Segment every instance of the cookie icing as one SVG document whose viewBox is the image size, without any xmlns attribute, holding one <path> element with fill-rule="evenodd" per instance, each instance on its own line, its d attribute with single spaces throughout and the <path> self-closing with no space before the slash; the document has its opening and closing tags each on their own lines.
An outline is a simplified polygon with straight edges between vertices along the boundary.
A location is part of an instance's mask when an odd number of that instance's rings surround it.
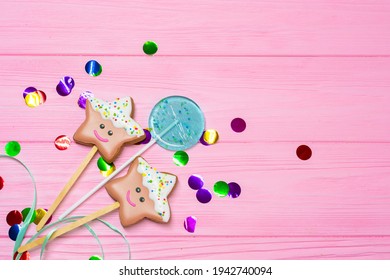
<svg viewBox="0 0 390 280">
<path fill-rule="evenodd" d="M 89 101 L 91 104 L 94 111 L 99 112 L 103 119 L 110 119 L 114 126 L 118 128 L 123 128 L 130 135 L 135 135 L 138 137 L 144 136 L 143 129 L 130 117 L 132 114 L 132 103 L 130 97 L 118 98 L 111 102 L 107 102 L 94 97 L 90 97 Z"/>
</svg>

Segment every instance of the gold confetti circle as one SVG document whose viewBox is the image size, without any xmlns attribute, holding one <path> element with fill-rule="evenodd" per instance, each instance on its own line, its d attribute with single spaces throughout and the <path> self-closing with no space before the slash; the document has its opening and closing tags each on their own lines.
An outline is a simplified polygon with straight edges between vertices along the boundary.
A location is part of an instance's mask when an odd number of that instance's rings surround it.
<svg viewBox="0 0 390 280">
<path fill-rule="evenodd" d="M 219 136 L 218 132 L 214 129 L 208 129 L 204 132 L 203 137 L 203 139 L 206 143 L 210 145 L 214 144 L 218 141 L 219 137 Z"/>
</svg>

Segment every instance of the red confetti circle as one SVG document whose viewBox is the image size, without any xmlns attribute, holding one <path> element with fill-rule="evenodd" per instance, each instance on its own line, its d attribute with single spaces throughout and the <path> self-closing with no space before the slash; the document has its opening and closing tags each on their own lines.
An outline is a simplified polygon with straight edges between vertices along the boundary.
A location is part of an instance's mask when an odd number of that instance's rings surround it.
<svg viewBox="0 0 390 280">
<path fill-rule="evenodd" d="M 19 260 L 30 260 L 30 254 L 27 250 L 26 252 L 23 252 Z M 16 258 L 18 254 L 18 252 L 15 252 L 13 259 L 16 260 Z"/>
<path fill-rule="evenodd" d="M 4 181 L 2 177 L 0 175 L 0 190 L 2 190 L 4 186 Z"/>
<path fill-rule="evenodd" d="M 307 160 L 311 158 L 312 154 L 312 150 L 306 145 L 302 145 L 297 148 L 296 153 L 299 159 L 303 160 Z"/>
<path fill-rule="evenodd" d="M 69 148 L 71 142 L 70 138 L 65 135 L 61 135 L 57 137 L 54 142 L 55 146 L 58 150 L 65 150 Z"/>
<path fill-rule="evenodd" d="M 8 225 L 12 226 L 16 224 L 21 224 L 23 220 L 23 216 L 22 216 L 21 212 L 17 211 L 18 210 L 13 210 L 8 213 L 6 219 Z"/>
</svg>

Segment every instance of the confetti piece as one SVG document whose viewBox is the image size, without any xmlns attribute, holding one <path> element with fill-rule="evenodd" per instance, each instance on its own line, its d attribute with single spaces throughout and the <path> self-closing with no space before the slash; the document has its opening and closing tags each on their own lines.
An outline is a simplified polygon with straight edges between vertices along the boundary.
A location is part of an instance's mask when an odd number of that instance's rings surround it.
<svg viewBox="0 0 390 280">
<path fill-rule="evenodd" d="M 57 93 L 61 96 L 68 96 L 72 91 L 75 85 L 75 82 L 73 78 L 68 76 L 66 76 L 62 78 L 61 79 L 56 87 L 56 89 Z"/>
<path fill-rule="evenodd" d="M 153 55 L 157 52 L 158 48 L 157 44 L 155 42 L 151 41 L 146 41 L 143 46 L 143 50 L 145 54 L 149 55 Z"/>
<path fill-rule="evenodd" d="M 46 225 L 50 223 L 52 219 L 52 217 L 51 215 L 45 224 Z M 46 211 L 47 214 L 48 210 L 47 208 L 46 208 L 43 209 Z M 38 208 L 38 210 L 39 210 L 39 209 Z"/>
<path fill-rule="evenodd" d="M 296 151 L 296 155 L 297 155 L 299 159 L 303 160 L 307 160 L 311 158 L 312 154 L 312 150 L 306 145 L 302 145 L 298 147 Z"/>
<path fill-rule="evenodd" d="M 94 255 L 90 257 L 89 260 L 102 260 L 102 258 L 100 256 Z"/>
<path fill-rule="evenodd" d="M 188 185 L 189 185 L 191 189 L 197 190 L 202 188 L 204 184 L 204 180 L 203 179 L 200 175 L 194 174 L 195 175 L 191 175 L 188 180 Z"/>
<path fill-rule="evenodd" d="M 2 190 L 4 186 L 4 180 L 0 175 L 0 190 Z"/>
<path fill-rule="evenodd" d="M 22 213 L 23 218 L 23 222 L 27 222 L 25 220 L 30 210 L 30 208 L 27 208 L 23 209 L 21 213 Z M 34 222 L 34 221 L 36 217 L 36 211 L 34 210 L 33 214 L 30 221 L 28 222 L 30 223 Z"/>
<path fill-rule="evenodd" d="M 144 144 L 148 144 L 150 142 L 151 138 L 151 134 L 149 129 L 143 129 L 145 134 L 145 139 L 142 141 L 134 144 L 137 145 Z"/>
<path fill-rule="evenodd" d="M 16 224 L 21 224 L 23 220 L 23 216 L 22 215 L 19 211 L 15 210 L 11 210 L 7 215 L 6 220 L 8 225 L 11 226 L 15 225 Z"/>
<path fill-rule="evenodd" d="M 228 184 L 229 188 L 229 191 L 228 196 L 232 198 L 236 198 L 240 196 L 241 192 L 241 187 L 239 186 L 240 185 L 234 182 L 232 182 Z"/>
<path fill-rule="evenodd" d="M 219 181 L 214 184 L 214 193 L 218 195 L 220 197 L 225 197 L 229 192 L 229 187 L 227 183 L 223 181 Z"/>
<path fill-rule="evenodd" d="M 97 162 L 97 165 L 99 169 L 101 174 L 105 177 L 107 177 L 111 175 L 116 169 L 115 164 L 113 163 L 110 164 L 105 161 L 102 157 L 100 157 Z"/>
<path fill-rule="evenodd" d="M 21 149 L 21 148 L 20 144 L 16 141 L 11 141 L 6 144 L 5 149 L 6 154 L 13 157 L 18 155 L 20 153 Z"/>
<path fill-rule="evenodd" d="M 246 128 L 246 123 L 243 119 L 239 118 L 236 118 L 231 121 L 231 126 L 232 130 L 238 133 L 239 133 L 243 132 Z"/>
<path fill-rule="evenodd" d="M 187 217 L 184 221 L 184 228 L 190 233 L 194 233 L 197 221 L 197 218 L 193 216 L 191 216 Z"/>
<path fill-rule="evenodd" d="M 114 164 L 110 164 L 105 161 L 102 157 L 100 157 L 97 162 L 97 165 L 100 171 L 107 171 L 111 169 Z"/>
<path fill-rule="evenodd" d="M 93 93 L 89 91 L 84 91 L 86 92 L 81 93 L 79 98 L 78 101 L 78 106 L 83 109 L 86 109 L 86 103 L 89 98 L 94 97 L 94 94 Z"/>
<path fill-rule="evenodd" d="M 39 223 L 42 219 L 47 213 L 47 211 L 41 208 L 40 208 L 36 210 L 36 219 L 35 217 L 34 222 L 37 226 Z"/>
<path fill-rule="evenodd" d="M 102 72 L 102 67 L 98 62 L 94 60 L 91 60 L 87 62 L 85 66 L 85 71 L 91 76 L 96 77 L 94 76 L 99 76 Z"/>
<path fill-rule="evenodd" d="M 178 166 L 184 166 L 188 163 L 189 159 L 189 158 L 188 154 L 184 151 L 178 151 L 174 153 L 173 158 L 173 162 Z"/>
<path fill-rule="evenodd" d="M 38 91 L 37 89 L 36 94 L 38 94 L 39 98 L 39 105 L 41 105 L 46 102 L 47 97 L 46 96 L 46 95 L 43 91 L 39 90 Z"/>
<path fill-rule="evenodd" d="M 204 137 L 205 131 L 204 131 L 200 139 L 199 138 L 199 142 L 205 146 L 209 146 L 209 145 L 206 141 L 205 143 Z"/>
<path fill-rule="evenodd" d="M 46 95 L 43 91 L 37 90 L 37 91 L 30 93 L 25 97 L 25 102 L 28 107 L 33 108 L 38 107 L 38 106 L 43 104 L 46 100 Z"/>
<path fill-rule="evenodd" d="M 19 233 L 21 228 L 19 224 L 14 224 L 14 225 L 10 227 L 8 234 L 9 234 L 9 238 L 14 241 L 16 241 L 16 239 Z"/>
<path fill-rule="evenodd" d="M 26 251 L 22 253 L 20 259 L 18 260 L 30 260 L 30 253 L 27 251 Z M 18 252 L 15 252 L 13 259 L 16 260 L 16 258 L 18 254 Z"/>
<path fill-rule="evenodd" d="M 219 139 L 219 135 L 217 131 L 214 129 L 207 129 L 203 134 L 203 138 L 204 142 L 208 144 L 209 145 L 215 144 L 218 140 Z"/>
<path fill-rule="evenodd" d="M 206 189 L 202 188 L 197 191 L 196 196 L 199 202 L 203 203 L 207 203 L 211 201 L 212 197 L 212 195 L 210 191 Z"/>
<path fill-rule="evenodd" d="M 37 89 L 33 87 L 29 87 L 25 89 L 23 93 L 23 98 L 24 98 L 29 94 L 37 91 Z"/>
<path fill-rule="evenodd" d="M 71 140 L 68 136 L 64 135 L 61 135 L 57 137 L 54 142 L 55 146 L 58 150 L 66 150 L 70 147 L 71 141 Z"/>
</svg>

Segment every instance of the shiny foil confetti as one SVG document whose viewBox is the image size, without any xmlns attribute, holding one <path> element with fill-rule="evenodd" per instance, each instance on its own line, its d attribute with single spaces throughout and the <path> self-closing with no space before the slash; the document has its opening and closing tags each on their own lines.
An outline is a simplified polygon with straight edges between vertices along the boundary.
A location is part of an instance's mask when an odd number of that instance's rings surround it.
<svg viewBox="0 0 390 280">
<path fill-rule="evenodd" d="M 209 145 L 215 144 L 218 140 L 219 139 L 219 135 L 217 131 L 214 129 L 207 129 L 203 134 L 203 141 Z"/>
<path fill-rule="evenodd" d="M 178 151 L 174 153 L 173 158 L 173 162 L 178 166 L 184 166 L 188 164 L 189 158 L 188 154 L 184 151 Z"/>
<path fill-rule="evenodd" d="M 89 98 L 94 97 L 94 94 L 93 93 L 89 91 L 84 91 L 86 92 L 81 93 L 78 100 L 78 106 L 83 109 L 87 108 L 86 107 L 86 103 Z"/>
<path fill-rule="evenodd" d="M 234 182 L 232 182 L 228 184 L 229 188 L 228 196 L 232 198 L 236 198 L 240 196 L 241 192 L 241 187 L 239 186 L 240 185 Z"/>
<path fill-rule="evenodd" d="M 157 52 L 158 48 L 157 44 L 155 42 L 151 41 L 146 41 L 143 46 L 143 50 L 145 54 L 149 55 L 153 55 Z"/>
<path fill-rule="evenodd" d="M 6 144 L 5 149 L 6 154 L 13 157 L 18 155 L 20 153 L 21 149 L 21 148 L 20 144 L 16 141 L 11 141 Z"/>
<path fill-rule="evenodd" d="M 101 157 L 100 157 L 97 162 L 97 165 L 99 169 L 101 174 L 105 177 L 107 177 L 111 175 L 116 169 L 114 163 L 109 164 Z"/>
<path fill-rule="evenodd" d="M 194 233 L 195 231 L 197 220 L 197 218 L 193 216 L 191 216 L 187 217 L 184 221 L 184 228 L 190 233 Z"/>
<path fill-rule="evenodd" d="M 148 144 L 150 142 L 151 138 L 151 134 L 149 129 L 143 129 L 145 134 L 145 139 L 142 141 L 134 144 L 137 145 L 144 144 Z"/>
<path fill-rule="evenodd" d="M 191 189 L 197 190 L 202 188 L 204 184 L 204 180 L 203 179 L 200 175 L 194 174 L 195 175 L 191 175 L 188 180 L 188 185 L 189 185 Z"/>
<path fill-rule="evenodd" d="M 102 258 L 100 256 L 94 255 L 90 257 L 89 260 L 102 260 Z"/>
<path fill-rule="evenodd" d="M 24 98 L 29 94 L 37 91 L 37 89 L 33 87 L 29 87 L 25 89 L 23 93 L 23 98 Z"/>
<path fill-rule="evenodd" d="M 22 253 L 20 259 L 18 260 L 30 260 L 30 253 L 27 251 L 26 251 Z M 18 254 L 18 252 L 15 252 L 14 256 L 13 257 L 13 258 L 15 261 Z"/>
<path fill-rule="evenodd" d="M 214 193 L 220 197 L 225 197 L 229 192 L 229 187 L 227 183 L 223 181 L 219 181 L 214 184 Z"/>
<path fill-rule="evenodd" d="M 56 87 L 56 89 L 57 93 L 61 96 L 68 96 L 72 91 L 75 85 L 75 82 L 73 78 L 68 76 L 66 76 L 62 78 L 61 79 Z"/>
<path fill-rule="evenodd" d="M 200 139 L 199 140 L 200 143 L 205 146 L 209 146 L 209 145 L 204 139 L 204 135 L 206 131 L 204 131 Z"/>
<path fill-rule="evenodd" d="M 47 213 L 47 211 L 41 208 L 40 208 L 36 210 L 36 217 L 34 221 L 34 222 L 37 226 L 42 219 Z"/>
<path fill-rule="evenodd" d="M 70 147 L 71 141 L 71 139 L 67 136 L 65 135 L 61 135 L 57 137 L 54 142 L 55 147 L 59 150 L 66 150 Z"/>
<path fill-rule="evenodd" d="M 311 158 L 312 154 L 312 150 L 306 145 L 302 145 L 298 147 L 296 151 L 296 155 L 297 155 L 299 159 L 303 160 L 307 160 Z"/>
<path fill-rule="evenodd" d="M 50 223 L 52 219 L 52 217 L 51 215 L 45 224 L 46 225 Z M 43 209 L 46 211 L 47 214 L 48 210 L 47 208 L 46 208 Z M 39 210 L 38 208 L 37 212 Z"/>
<path fill-rule="evenodd" d="M 21 213 L 17 210 L 13 210 L 9 212 L 6 217 L 7 224 L 10 226 L 12 226 L 16 224 L 21 224 L 23 220 L 23 217 Z"/>
<path fill-rule="evenodd" d="M 23 218 L 23 222 L 27 222 L 24 220 L 26 220 L 28 213 L 29 215 L 30 208 L 27 208 L 23 209 L 21 213 L 22 213 Z M 34 222 L 34 221 L 36 217 L 36 211 L 34 210 L 33 214 L 30 221 L 28 222 L 30 223 Z"/>
<path fill-rule="evenodd" d="M 210 202 L 212 198 L 212 195 L 210 191 L 206 189 L 202 188 L 198 190 L 196 194 L 196 197 L 198 201 L 205 204 L 206 203 Z"/>
<path fill-rule="evenodd" d="M 0 190 L 2 190 L 4 186 L 4 180 L 0 175 Z"/>
<path fill-rule="evenodd" d="M 239 133 L 243 132 L 246 128 L 246 122 L 241 118 L 236 118 L 231 121 L 231 126 L 232 130 L 238 133 Z"/>
<path fill-rule="evenodd" d="M 99 76 L 102 72 L 102 67 L 98 62 L 94 60 L 91 60 L 87 62 L 85 66 L 85 71 L 91 76 L 96 77 L 94 76 Z"/>
<path fill-rule="evenodd" d="M 21 228 L 19 224 L 14 224 L 14 225 L 10 227 L 8 234 L 9 234 L 9 238 L 14 241 L 16 241 L 16 239 L 19 233 Z"/>
</svg>

